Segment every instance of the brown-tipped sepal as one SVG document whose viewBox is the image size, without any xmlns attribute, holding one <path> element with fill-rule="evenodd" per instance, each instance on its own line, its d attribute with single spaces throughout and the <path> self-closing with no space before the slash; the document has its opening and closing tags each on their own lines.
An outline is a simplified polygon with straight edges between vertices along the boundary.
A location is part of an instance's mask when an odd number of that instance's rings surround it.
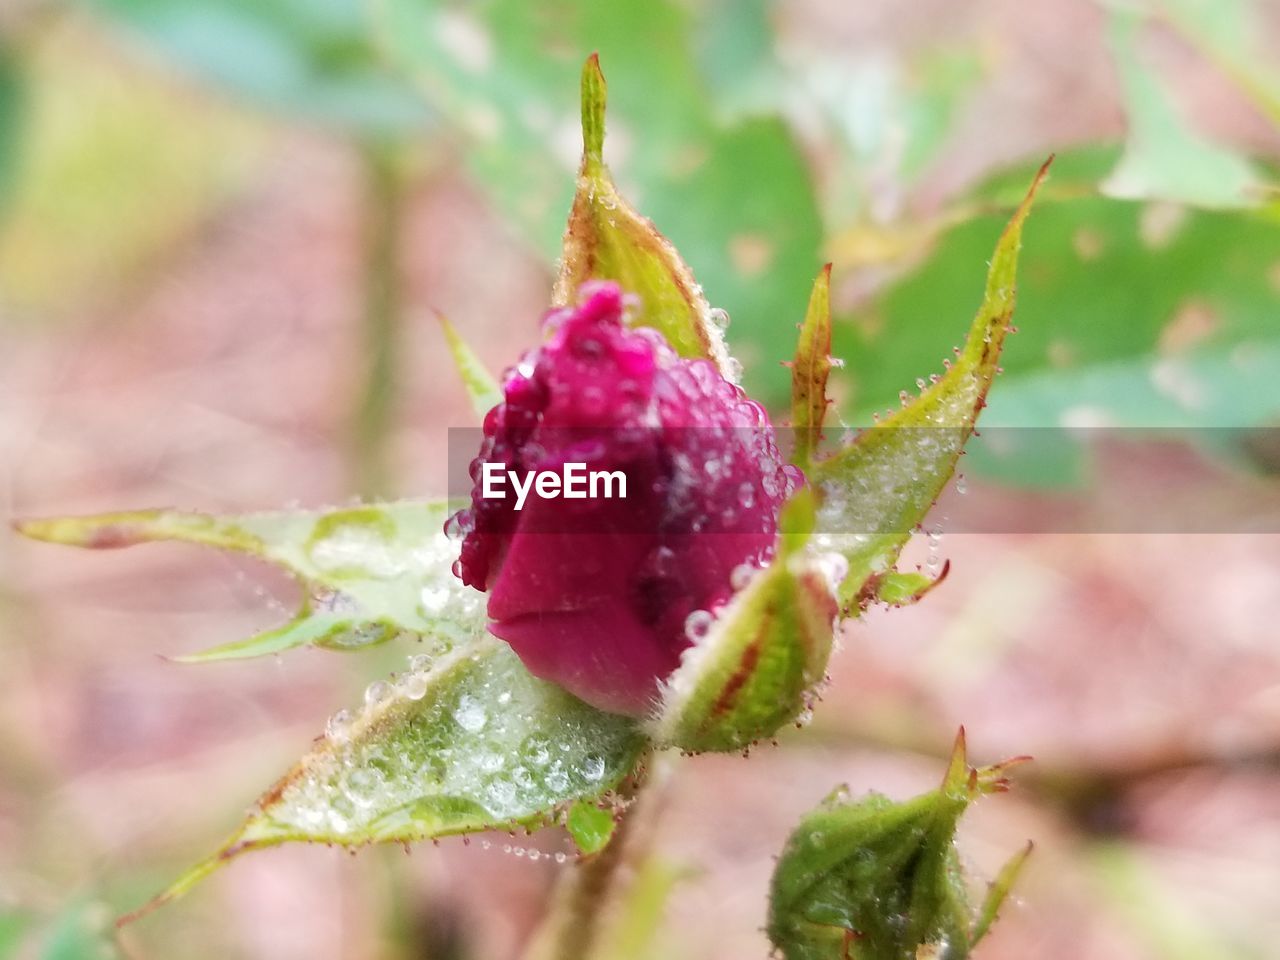
<svg viewBox="0 0 1280 960">
<path fill-rule="evenodd" d="M 628 317 L 631 325 L 658 329 L 681 357 L 710 359 L 727 378 L 737 381 L 735 366 L 729 359 L 720 327 L 713 321 L 711 308 L 690 270 L 672 244 L 619 194 L 603 161 L 606 96 L 606 85 L 597 57 L 593 54 L 584 65 L 581 90 L 582 108 L 583 154 L 576 191 L 564 237 L 560 272 L 553 293 L 554 306 L 572 305 L 582 284 L 591 280 L 614 280 L 636 300 Z"/>
</svg>

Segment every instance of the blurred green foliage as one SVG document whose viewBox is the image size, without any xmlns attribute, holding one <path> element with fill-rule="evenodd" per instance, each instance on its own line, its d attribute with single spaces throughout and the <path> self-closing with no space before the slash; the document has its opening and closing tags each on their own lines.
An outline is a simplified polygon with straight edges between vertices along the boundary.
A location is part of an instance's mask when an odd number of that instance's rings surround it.
<svg viewBox="0 0 1280 960">
<path fill-rule="evenodd" d="M 939 368 L 957 328 L 976 306 L 987 238 L 1008 204 L 998 187 L 983 186 L 924 219 L 903 201 L 936 164 L 958 117 L 992 68 L 986 52 L 960 42 L 888 58 L 848 58 L 779 42 L 775 7 L 766 0 L 597 4 L 586 0 L 447 2 L 443 0 L 267 0 L 83 0 L 123 36 L 239 101 L 361 141 L 432 142 L 460 161 L 516 233 L 550 261 L 557 253 L 577 163 L 576 77 L 584 54 L 597 49 L 613 81 L 607 156 L 623 194 L 646 212 L 683 253 L 713 304 L 731 313 L 730 346 L 746 365 L 746 387 L 775 408 L 787 399 L 786 355 L 823 251 L 836 262 L 836 295 L 835 353 L 846 360 L 844 418 L 858 424 Z M 1280 299 L 1274 170 L 1191 129 L 1167 81 L 1144 58 L 1143 38 L 1154 23 L 1177 29 L 1265 114 L 1278 118 L 1280 79 L 1250 28 L 1253 3 L 1150 0 L 1111 12 L 1109 39 L 1131 125 L 1124 150 L 1086 148 L 1061 159 L 1028 240 L 1019 325 L 990 417 L 1004 424 L 1056 425 L 1086 408 L 1122 424 L 1260 424 L 1280 413 L 1262 385 L 1280 375 L 1274 319 Z M 30 159 L 0 245 L 4 300 L 39 310 L 139 268 L 212 209 L 254 138 L 213 110 L 187 124 L 169 91 L 143 80 L 117 88 L 72 54 L 34 59 L 27 69 L 38 81 L 24 152 Z M 23 83 L 9 57 L 0 60 L 0 173 L 13 153 L 12 106 Z M 995 184 L 1026 182 L 1021 167 L 993 179 Z"/>
<path fill-rule="evenodd" d="M 364 0 L 121 0 L 87 0 L 90 6 L 129 29 L 173 63 L 237 96 L 290 117 L 334 126 L 360 136 L 387 137 L 421 132 L 431 126 L 429 106 L 385 65 L 370 42 Z"/>
</svg>

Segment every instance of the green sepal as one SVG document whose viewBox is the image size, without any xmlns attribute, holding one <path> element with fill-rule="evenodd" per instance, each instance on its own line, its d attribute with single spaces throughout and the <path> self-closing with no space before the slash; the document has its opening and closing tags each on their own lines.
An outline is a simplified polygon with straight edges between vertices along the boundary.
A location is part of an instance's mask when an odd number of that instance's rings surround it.
<svg viewBox="0 0 1280 960">
<path fill-rule="evenodd" d="M 491 409 L 502 402 L 503 396 L 499 384 L 472 349 L 462 338 L 451 322 L 442 314 L 436 314 L 456 367 L 462 380 L 474 411 L 479 418 L 483 418 Z"/>
<path fill-rule="evenodd" d="M 405 501 L 324 510 L 281 511 L 224 516 L 163 510 L 115 513 L 92 516 L 26 520 L 16 524 L 16 530 L 34 539 L 95 549 L 117 548 L 158 541 L 188 542 L 257 557 L 284 569 L 300 583 L 303 596 L 298 614 L 289 622 L 249 638 L 176 658 L 187 663 L 262 656 L 309 644 L 335 650 L 363 649 L 405 633 L 420 638 L 436 651 L 471 635 L 483 620 L 482 595 L 463 586 L 450 572 L 459 544 L 445 535 L 443 526 L 451 508 L 445 501 Z"/>
<path fill-rule="evenodd" d="M 792 384 L 791 422 L 794 433 L 793 463 L 807 470 L 821 442 L 823 425 L 830 401 L 827 396 L 827 383 L 832 366 L 831 353 L 830 262 L 823 267 L 815 281 L 797 344 L 796 354 L 791 368 Z"/>
<path fill-rule="evenodd" d="M 659 330 L 680 356 L 709 359 L 730 379 L 736 380 L 721 331 L 713 321 L 711 308 L 690 270 L 671 243 L 620 196 L 603 161 L 606 96 L 606 85 L 596 54 L 585 62 L 582 74 L 581 95 L 583 154 L 578 183 L 564 237 L 560 271 L 553 293 L 553 305 L 572 305 L 582 284 L 591 280 L 612 280 L 637 298 L 628 320 L 633 325 Z"/>
<path fill-rule="evenodd" d="M 843 553 L 850 564 L 840 592 L 840 599 L 847 608 L 860 598 L 871 576 L 889 573 L 913 531 L 923 520 L 953 474 L 966 441 L 970 437 L 996 374 L 1002 346 L 1011 326 L 1015 303 L 1016 273 L 1022 230 L 1036 193 L 1047 174 L 1050 160 L 1043 165 L 998 241 L 988 273 L 984 298 L 965 343 L 947 372 L 919 395 L 892 415 L 859 433 L 845 448 L 814 464 L 809 477 L 822 494 L 817 523 L 824 543 Z"/>
<path fill-rule="evenodd" d="M 989 929 L 1030 849 L 1025 848 L 1003 869 L 981 907 L 976 912 L 970 907 L 967 888 L 953 841 L 959 818 L 976 797 L 1008 789 L 1005 771 L 1024 757 L 977 770 L 968 765 L 962 728 L 941 787 L 913 799 L 896 803 L 877 793 L 851 801 L 845 789 L 837 790 L 804 818 L 790 836 L 772 878 L 768 935 L 787 960 L 895 960 L 940 955 L 962 960 Z"/>
<path fill-rule="evenodd" d="M 683 653 L 679 667 L 663 685 L 660 704 L 646 728 L 657 744 L 694 752 L 734 752 L 774 735 L 785 724 L 796 721 L 810 706 L 816 686 L 823 680 L 834 636 L 836 610 L 831 557 L 817 555 L 803 546 L 808 534 L 802 526 L 786 533 L 787 515 L 802 514 L 808 498 L 803 496 L 791 510 L 785 508 L 779 556 L 742 586 L 699 639 Z"/>
<path fill-rule="evenodd" d="M 599 801 L 631 773 L 646 744 L 630 719 L 597 711 L 550 683 L 532 677 L 507 645 L 483 635 L 432 664 L 389 682 L 382 696 L 372 698 L 347 722 L 330 721 L 328 731 L 291 771 L 261 796 L 245 821 L 216 853 L 196 865 L 138 911 L 121 919 L 126 923 L 183 894 L 227 862 L 249 852 L 289 842 L 313 842 L 352 847 L 385 842 L 404 843 L 492 829 L 540 828 L 556 822 L 580 801 Z M 590 842 L 602 845 L 609 839 L 597 829 Z"/>
</svg>

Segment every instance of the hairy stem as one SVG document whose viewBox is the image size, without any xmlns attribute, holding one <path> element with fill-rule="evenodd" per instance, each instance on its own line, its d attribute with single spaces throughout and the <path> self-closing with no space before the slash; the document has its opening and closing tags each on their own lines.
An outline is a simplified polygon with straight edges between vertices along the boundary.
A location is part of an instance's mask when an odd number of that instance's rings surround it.
<svg viewBox="0 0 1280 960">
<path fill-rule="evenodd" d="M 362 335 L 363 382 L 351 429 L 352 476 L 357 492 L 366 497 L 393 495 L 388 445 L 392 432 L 399 383 L 397 359 L 400 333 L 401 296 L 400 263 L 402 231 L 402 211 L 406 194 L 407 178 L 401 153 L 391 145 L 374 143 L 363 146 L 367 218 L 364 241 L 364 297 Z"/>
</svg>

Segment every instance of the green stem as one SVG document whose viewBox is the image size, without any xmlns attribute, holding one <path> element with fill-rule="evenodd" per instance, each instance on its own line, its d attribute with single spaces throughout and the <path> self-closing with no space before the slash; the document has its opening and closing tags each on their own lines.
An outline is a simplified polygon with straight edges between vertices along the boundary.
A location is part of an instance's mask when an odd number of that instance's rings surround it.
<svg viewBox="0 0 1280 960">
<path fill-rule="evenodd" d="M 363 146 L 367 219 L 365 230 L 363 343 L 364 379 L 351 430 L 351 464 L 354 487 L 364 497 L 380 497 L 393 495 L 388 447 L 393 425 L 399 384 L 397 358 L 400 335 L 401 295 L 400 261 L 404 205 L 407 182 L 403 160 L 398 150 L 386 144 L 373 143 Z"/>
<path fill-rule="evenodd" d="M 655 798 L 651 796 L 640 798 L 649 778 L 643 770 L 654 758 L 643 758 L 633 781 L 619 788 L 619 797 L 632 803 L 608 845 L 601 852 L 562 872 L 553 895 L 549 914 L 527 955 L 525 960 L 588 960 L 592 957 L 615 886 L 619 868 L 634 857 L 645 844 L 649 831 L 645 829 L 648 810 Z"/>
</svg>

